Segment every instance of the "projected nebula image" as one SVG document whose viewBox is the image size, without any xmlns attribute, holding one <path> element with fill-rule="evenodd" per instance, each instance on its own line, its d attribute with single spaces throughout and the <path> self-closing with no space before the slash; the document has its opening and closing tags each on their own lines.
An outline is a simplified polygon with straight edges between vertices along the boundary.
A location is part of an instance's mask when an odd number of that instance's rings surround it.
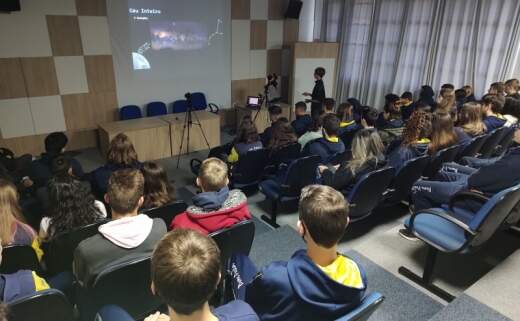
<svg viewBox="0 0 520 321">
<path fill-rule="evenodd" d="M 154 50 L 170 49 L 175 50 L 188 50 L 201 49 L 208 46 L 208 30 L 206 26 L 200 23 L 192 22 L 177 22 L 155 21 L 150 21 L 151 47 Z"/>
</svg>

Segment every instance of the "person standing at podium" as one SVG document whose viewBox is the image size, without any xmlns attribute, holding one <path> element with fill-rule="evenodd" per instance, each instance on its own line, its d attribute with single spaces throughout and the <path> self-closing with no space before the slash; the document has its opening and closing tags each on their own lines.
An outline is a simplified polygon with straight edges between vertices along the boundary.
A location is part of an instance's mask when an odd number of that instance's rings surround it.
<svg viewBox="0 0 520 321">
<path fill-rule="evenodd" d="M 307 96 L 312 98 L 305 101 L 311 103 L 311 116 L 314 117 L 314 115 L 319 115 L 323 108 L 323 104 L 326 97 L 325 89 L 324 84 L 322 79 L 325 75 L 326 71 L 323 67 L 319 67 L 314 70 L 315 85 L 313 89 L 312 93 L 306 92 L 302 95 Z"/>
</svg>

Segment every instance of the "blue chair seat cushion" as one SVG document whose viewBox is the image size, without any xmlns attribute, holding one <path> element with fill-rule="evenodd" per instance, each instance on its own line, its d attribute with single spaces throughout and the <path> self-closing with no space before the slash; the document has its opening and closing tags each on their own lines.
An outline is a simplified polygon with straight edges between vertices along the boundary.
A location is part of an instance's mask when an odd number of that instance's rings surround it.
<svg viewBox="0 0 520 321">
<path fill-rule="evenodd" d="M 441 217 L 435 215 L 424 213 L 418 213 L 415 218 L 413 229 L 420 239 L 431 245 L 439 247 L 447 252 L 457 251 L 466 241 L 465 231 L 453 223 Z M 405 220 L 405 225 L 408 229 L 410 226 L 410 218 Z M 442 209 L 438 208 L 436 210 L 443 211 Z"/>
<path fill-rule="evenodd" d="M 280 197 L 281 191 L 281 189 L 279 183 L 272 179 L 267 179 L 269 180 L 262 181 L 259 185 L 260 191 L 268 198 L 272 200 L 276 200 Z"/>
</svg>

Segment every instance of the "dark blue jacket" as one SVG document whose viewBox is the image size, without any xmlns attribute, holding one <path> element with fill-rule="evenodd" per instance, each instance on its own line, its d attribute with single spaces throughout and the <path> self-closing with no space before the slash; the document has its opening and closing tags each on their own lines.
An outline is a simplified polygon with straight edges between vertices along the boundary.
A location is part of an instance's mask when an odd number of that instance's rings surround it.
<svg viewBox="0 0 520 321">
<path fill-rule="evenodd" d="M 409 119 L 415 110 L 416 108 L 416 103 L 414 102 L 410 104 L 410 105 L 401 107 L 401 111 L 402 119 L 406 121 L 407 120 Z"/>
<path fill-rule="evenodd" d="M 288 262 L 275 262 L 262 269 L 261 274 L 255 281 L 247 286 L 246 294 L 247 300 L 251 305 L 262 321 L 299 321 L 334 320 L 346 314 L 359 305 L 364 295 L 367 284 L 366 276 L 362 267 L 358 265 L 363 281 L 364 288 L 359 289 L 346 286 L 335 281 L 325 274 L 308 256 L 305 250 L 298 250 Z"/>
<path fill-rule="evenodd" d="M 34 182 L 36 187 L 41 187 L 45 186 L 48 181 L 53 177 L 51 170 L 51 165 L 53 160 L 57 155 L 51 155 L 47 153 L 42 153 L 39 159 L 35 160 L 31 163 L 30 178 Z M 74 158 L 70 158 L 70 162 L 73 174 L 80 179 L 84 174 L 81 164 Z"/>
<path fill-rule="evenodd" d="M 99 199 L 103 199 L 104 195 L 107 190 L 108 181 L 112 173 L 118 170 L 129 168 L 137 169 L 141 169 L 143 163 L 137 162 L 132 165 L 123 165 L 108 163 L 105 165 L 98 168 L 91 173 L 91 181 L 92 191 L 95 196 Z"/>
<path fill-rule="evenodd" d="M 474 189 L 482 192 L 488 195 L 493 195 L 505 189 L 520 183 L 520 171 L 518 170 L 520 167 L 520 149 L 512 149 L 510 152 L 494 163 L 480 168 L 468 178 L 468 189 Z"/>
<path fill-rule="evenodd" d="M 428 150 L 428 143 L 418 143 L 418 144 L 407 146 L 401 144 L 393 150 L 388 153 L 387 160 L 388 166 L 394 167 L 397 171 L 403 166 L 405 162 L 409 160 L 426 154 Z"/>
<path fill-rule="evenodd" d="M 463 146 L 467 146 L 470 142 L 471 144 L 472 137 L 468 134 L 460 127 L 455 127 L 454 129 L 458 139 L 458 144 L 462 145 Z"/>
<path fill-rule="evenodd" d="M 506 120 L 504 119 L 499 118 L 495 116 L 486 116 L 483 121 L 486 126 L 487 131 L 488 133 L 494 130 L 495 129 L 502 127 L 506 122 Z"/>
<path fill-rule="evenodd" d="M 217 317 L 219 321 L 260 321 L 257 315 L 251 307 L 246 303 L 242 301 L 238 300 L 234 300 L 224 305 L 218 307 L 213 310 L 213 314 Z"/>
<path fill-rule="evenodd" d="M 297 136 L 299 137 L 306 133 L 312 124 L 312 119 L 310 115 L 302 115 L 304 116 L 297 117 L 291 124 L 294 129 Z"/>
<path fill-rule="evenodd" d="M 320 138 L 316 140 L 309 143 L 309 155 L 318 155 L 321 159 L 321 163 L 326 164 L 337 154 L 344 153 L 345 149 L 344 143 L 340 140 L 336 143 L 335 142 L 331 142 L 324 138 Z"/>
<path fill-rule="evenodd" d="M 34 280 L 31 270 L 21 270 L 12 274 L 0 274 L 0 298 L 2 302 L 8 303 L 17 299 L 23 297 L 34 294 L 36 291 Z"/>
</svg>

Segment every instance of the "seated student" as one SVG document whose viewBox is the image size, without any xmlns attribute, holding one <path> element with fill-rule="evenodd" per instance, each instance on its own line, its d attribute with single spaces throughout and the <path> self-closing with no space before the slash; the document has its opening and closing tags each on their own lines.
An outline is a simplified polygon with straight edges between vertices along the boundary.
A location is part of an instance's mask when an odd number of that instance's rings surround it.
<svg viewBox="0 0 520 321">
<path fill-rule="evenodd" d="M 469 85 L 466 85 L 461 88 L 465 91 L 465 103 L 470 102 L 475 102 L 476 100 L 476 99 L 473 92 L 473 87 Z"/>
<path fill-rule="evenodd" d="M 297 137 L 292 126 L 290 125 L 288 120 L 284 117 L 282 117 L 273 125 L 273 129 L 271 139 L 267 146 L 267 150 L 268 149 L 271 156 L 279 150 L 287 145 L 292 144 L 297 142 Z"/>
<path fill-rule="evenodd" d="M 449 83 L 446 83 L 441 86 L 441 90 L 445 89 L 448 90 L 453 91 L 455 90 L 455 86 L 453 84 Z"/>
<path fill-rule="evenodd" d="M 520 94 L 518 90 L 515 85 L 515 79 L 510 79 L 505 82 L 505 88 L 506 98 L 510 98 L 518 100 L 520 100 Z"/>
<path fill-rule="evenodd" d="M 491 84 L 489 90 L 488 89 L 488 94 L 496 97 L 502 106 L 504 106 L 506 93 L 505 92 L 505 86 L 503 82 L 496 82 Z"/>
<path fill-rule="evenodd" d="M 449 89 L 441 89 L 440 95 L 438 98 L 437 104 L 437 108 L 435 112 L 442 113 L 452 113 L 452 112 L 457 110 L 455 93 L 453 90 Z"/>
<path fill-rule="evenodd" d="M 325 115 L 326 114 L 334 113 L 334 109 L 336 104 L 335 100 L 332 98 L 326 98 L 323 103 Z"/>
<path fill-rule="evenodd" d="M 306 113 L 307 107 L 306 103 L 302 101 L 296 103 L 295 108 L 295 118 L 296 118 L 291 124 L 297 136 L 299 137 L 306 133 L 307 131 L 311 126 L 313 121 L 311 117 L 311 116 Z"/>
<path fill-rule="evenodd" d="M 347 132 L 354 132 L 360 129 L 361 126 L 357 124 L 354 118 L 353 110 L 353 106 L 349 102 L 343 103 L 338 106 L 336 114 L 340 121 L 340 125 L 339 136 L 341 136 Z"/>
<path fill-rule="evenodd" d="M 263 144 L 261 140 L 256 127 L 254 123 L 245 121 L 241 125 L 238 132 L 236 137 L 232 148 L 230 153 L 227 158 L 228 163 L 232 164 L 238 162 L 240 157 L 246 154 L 247 152 L 257 150 L 263 148 Z"/>
<path fill-rule="evenodd" d="M 271 126 L 266 128 L 262 134 L 261 135 L 261 141 L 264 146 L 268 144 L 271 139 L 273 128 L 273 126 L 280 117 L 282 117 L 282 110 L 280 106 L 276 105 L 271 105 L 268 110 Z"/>
<path fill-rule="evenodd" d="M 298 138 L 298 143 L 301 145 L 302 151 L 309 142 L 316 140 L 323 137 L 322 118 L 323 112 L 318 114 L 313 115 L 313 121 L 311 126 L 309 127 L 307 132 Z"/>
<path fill-rule="evenodd" d="M 188 228 L 197 230 L 206 234 L 231 226 L 237 223 L 251 218 L 247 203 L 247 198 L 243 192 L 237 189 L 229 190 L 228 167 L 224 162 L 216 158 L 209 158 L 202 162 L 196 182 L 202 192 L 196 195 L 192 199 L 193 205 L 188 207 L 186 211 L 176 216 L 171 223 L 171 228 Z"/>
<path fill-rule="evenodd" d="M 506 119 L 502 116 L 501 111 L 502 113 L 503 106 L 500 102 L 495 96 L 491 95 L 487 95 L 483 97 L 482 104 L 482 108 L 484 116 L 483 121 L 486 127 L 488 133 L 498 128 L 502 127 L 507 123 Z"/>
<path fill-rule="evenodd" d="M 486 127 L 482 120 L 482 107 L 480 103 L 474 102 L 470 102 L 464 104 L 460 110 L 456 129 L 457 128 L 460 128 L 465 134 L 471 137 L 475 137 L 486 133 Z"/>
<path fill-rule="evenodd" d="M 456 132 L 454 128 L 453 121 L 449 114 L 443 113 L 434 113 L 432 119 L 432 128 L 431 141 L 428 147 L 428 153 L 431 155 L 435 155 L 439 151 L 446 148 L 453 146 L 461 142 L 459 137 Z"/>
<path fill-rule="evenodd" d="M 360 123 L 363 128 L 375 128 L 377 124 L 380 114 L 377 109 L 367 106 L 362 106 L 363 111 L 361 117 Z"/>
<path fill-rule="evenodd" d="M 302 190 L 299 206 L 299 213 L 298 232 L 302 237 L 307 245 L 307 249 L 295 252 L 288 262 L 275 262 L 263 268 L 254 281 L 246 285 L 246 300 L 253 308 L 262 320 L 306 321 L 315 320 L 334 320 L 348 313 L 359 305 L 367 287 L 367 280 L 363 269 L 353 259 L 338 253 L 337 245 L 343 236 L 349 222 L 349 211 L 348 204 L 342 194 L 328 186 L 310 185 Z"/>
<path fill-rule="evenodd" d="M 144 200 L 142 208 L 145 209 L 149 209 L 163 206 L 172 202 L 175 200 L 175 193 L 173 185 L 169 181 L 167 173 L 162 166 L 155 162 L 145 162 L 141 170 L 144 177 Z"/>
<path fill-rule="evenodd" d="M 48 198 L 49 204 L 47 216 L 43 217 L 40 224 L 39 236 L 41 240 L 49 241 L 58 235 L 72 231 L 103 220 L 107 217 L 106 209 L 103 203 L 94 199 L 88 188 L 78 180 L 70 176 L 58 176 L 48 181 Z"/>
<path fill-rule="evenodd" d="M 463 191 L 470 191 L 480 193 L 486 196 L 491 196 L 505 189 L 520 183 L 520 171 L 517 170 L 520 163 L 520 149 L 513 149 L 500 159 L 495 162 L 477 169 L 465 166 L 455 166 L 456 172 L 441 170 L 435 180 L 419 180 L 414 186 L 412 190 L 412 198 L 415 210 L 416 211 L 428 208 L 437 207 L 443 204 L 447 204 L 452 196 L 458 192 Z M 475 206 L 470 202 L 456 205 L 470 209 L 475 209 Z M 520 130 L 516 130 L 514 137 L 515 143 L 520 143 Z"/>
<path fill-rule="evenodd" d="M 19 196 L 15 186 L 10 182 L 0 178 L 0 238 L 3 246 L 10 245 L 24 245 L 31 246 L 34 250 L 39 260 L 41 260 L 43 253 L 40 247 L 40 243 L 36 233 L 31 227 L 23 222 L 24 221 L 19 204 Z"/>
<path fill-rule="evenodd" d="M 89 285 L 100 272 L 112 266 L 141 257 L 149 256 L 158 240 L 166 233 L 166 226 L 160 218 L 152 219 L 143 214 L 138 214 L 138 209 L 142 206 L 144 199 L 144 178 L 140 170 L 127 168 L 113 172 L 109 179 L 107 193 L 104 200 L 111 206 L 112 221 L 99 227 L 99 233 L 82 241 L 74 252 L 73 270 L 77 281 L 84 286 Z"/>
<path fill-rule="evenodd" d="M 423 111 L 416 111 L 411 116 L 406 125 L 401 139 L 390 145 L 387 152 L 388 154 L 388 165 L 398 170 L 403 166 L 406 161 L 426 154 L 428 150 L 428 146 L 430 142 L 429 138 L 432 131 L 431 114 Z"/>
<path fill-rule="evenodd" d="M 330 186 L 345 193 L 349 192 L 360 177 L 381 167 L 386 164 L 384 153 L 385 148 L 376 129 L 362 129 L 355 134 L 352 146 L 352 157 L 348 162 L 344 162 L 340 165 L 332 166 L 319 166 L 319 170 L 322 176 L 323 184 Z"/>
<path fill-rule="evenodd" d="M 407 91 L 402 94 L 401 97 L 400 101 L 401 105 L 401 115 L 403 120 L 405 121 L 409 119 L 414 111 L 415 111 L 415 107 L 416 105 L 413 100 L 413 95 L 411 92 Z"/>
<path fill-rule="evenodd" d="M 386 102 L 383 112 L 379 116 L 376 124 L 376 128 L 380 130 L 380 135 L 386 145 L 397 138 L 401 137 L 404 126 L 404 122 L 402 118 L 400 109 L 401 105 L 401 101 L 398 95 L 392 94 L 385 95 Z"/>
<path fill-rule="evenodd" d="M 111 140 L 107 152 L 107 163 L 93 171 L 91 174 L 91 182 L 93 193 L 98 199 L 102 199 L 107 190 L 107 184 L 112 173 L 121 169 L 139 169 L 143 166 L 138 160 L 138 156 L 129 137 L 122 133 L 120 133 Z"/>
<path fill-rule="evenodd" d="M 336 115 L 332 114 L 326 114 L 323 118 L 323 137 L 309 143 L 309 155 L 316 155 L 320 156 L 322 164 L 327 164 L 333 156 L 344 152 L 345 148 L 344 143 L 340 140 L 338 136 L 339 132 L 339 120 Z"/>
<path fill-rule="evenodd" d="M 506 97 L 506 102 L 503 109 L 503 116 L 506 120 L 507 121 L 505 125 L 506 126 L 510 126 L 518 124 L 518 123 L 520 119 L 520 100 L 514 99 L 515 98 Z"/>
<path fill-rule="evenodd" d="M 53 132 L 46 137 L 44 142 L 45 146 L 45 152 L 41 154 L 40 158 L 32 162 L 30 177 L 36 187 L 44 187 L 48 180 L 52 178 L 51 165 L 54 158 L 62 154 L 68 142 L 67 136 L 61 132 Z M 72 173 L 75 177 L 80 178 L 85 174 L 79 162 L 75 159 L 71 157 L 70 162 L 72 169 Z"/>
<path fill-rule="evenodd" d="M 457 110 L 460 110 L 466 101 L 466 93 L 464 89 L 460 88 L 460 89 L 455 90 L 454 95 L 455 93 L 455 102 Z"/>
<path fill-rule="evenodd" d="M 417 100 L 417 104 L 422 103 L 423 106 L 429 106 L 431 112 L 435 111 L 437 104 L 434 98 L 435 94 L 435 93 L 431 86 L 425 85 L 421 87 L 420 96 L 420 97 L 418 101 Z"/>
<path fill-rule="evenodd" d="M 360 101 L 355 98 L 349 98 L 348 97 L 347 102 L 353 106 L 353 114 L 354 120 L 358 123 L 360 122 L 362 117 L 364 108 L 363 107 L 360 102 Z"/>
</svg>

